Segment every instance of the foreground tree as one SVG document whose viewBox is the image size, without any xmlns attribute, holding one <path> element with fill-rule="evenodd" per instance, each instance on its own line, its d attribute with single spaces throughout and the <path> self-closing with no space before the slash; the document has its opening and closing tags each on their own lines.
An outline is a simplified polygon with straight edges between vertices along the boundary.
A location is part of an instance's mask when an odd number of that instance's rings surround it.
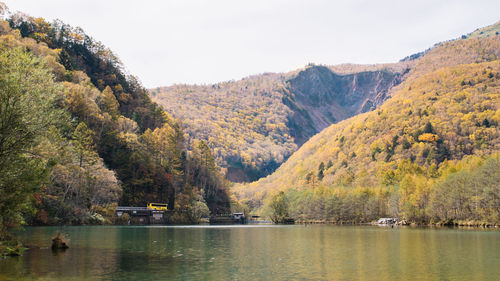
<svg viewBox="0 0 500 281">
<path fill-rule="evenodd" d="M 0 49 L 0 240 L 9 239 L 8 230 L 23 223 L 23 213 L 32 211 L 31 201 L 33 194 L 40 188 L 40 184 L 47 178 L 47 169 L 51 163 L 44 160 L 32 150 L 50 126 L 57 122 L 61 124 L 62 120 L 66 120 L 66 114 L 55 106 L 59 102 L 57 93 L 58 89 L 44 62 L 18 48 L 11 50 Z"/>
</svg>

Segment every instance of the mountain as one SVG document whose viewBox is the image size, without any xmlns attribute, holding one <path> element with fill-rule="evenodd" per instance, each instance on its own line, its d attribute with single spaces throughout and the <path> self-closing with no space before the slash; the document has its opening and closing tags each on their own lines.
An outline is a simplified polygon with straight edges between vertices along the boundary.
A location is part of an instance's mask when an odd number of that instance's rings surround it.
<svg viewBox="0 0 500 281">
<path fill-rule="evenodd" d="M 499 35 L 500 33 L 500 21 L 490 26 L 489 26 L 475 30 L 475 31 L 467 35 L 462 36 L 463 39 L 468 38 L 494 37 Z"/>
<path fill-rule="evenodd" d="M 415 222 L 472 220 L 482 220 L 496 223 L 500 222 L 499 203 L 499 191 L 500 111 L 500 36 L 464 38 L 438 44 L 414 60 L 410 70 L 402 83 L 389 89 L 387 100 L 375 110 L 357 115 L 330 126 L 306 142 L 273 174 L 254 183 L 237 185 L 234 190 L 242 205 L 261 212 L 272 212 L 271 201 L 282 197 L 275 195 L 282 191 L 290 206 L 289 214 L 297 219 L 343 221 L 369 221 L 382 216 L 395 216 Z"/>
<path fill-rule="evenodd" d="M 325 66 L 310 66 L 289 78 L 286 82 L 285 94 L 282 99 L 292 112 L 288 119 L 288 126 L 296 144 L 300 146 L 312 136 L 332 124 L 358 114 L 372 110 L 384 102 L 390 89 L 401 82 L 402 73 L 392 72 L 384 69 L 371 71 L 357 72 L 350 74 L 338 74 Z"/>
<path fill-rule="evenodd" d="M 152 98 L 174 117 L 182 120 L 182 125 L 189 139 L 200 139 L 206 141 L 213 150 L 218 164 L 226 169 L 226 177 L 233 182 L 246 182 L 256 180 L 271 173 L 305 142 L 311 137 L 330 125 L 360 113 L 372 110 L 384 102 L 390 89 L 401 82 L 404 74 L 411 63 L 403 62 L 397 64 L 379 65 L 346 65 L 330 67 L 317 65 L 309 65 L 303 69 L 287 73 L 269 73 L 247 77 L 238 81 L 232 81 L 209 85 L 176 85 L 151 89 Z"/>
</svg>

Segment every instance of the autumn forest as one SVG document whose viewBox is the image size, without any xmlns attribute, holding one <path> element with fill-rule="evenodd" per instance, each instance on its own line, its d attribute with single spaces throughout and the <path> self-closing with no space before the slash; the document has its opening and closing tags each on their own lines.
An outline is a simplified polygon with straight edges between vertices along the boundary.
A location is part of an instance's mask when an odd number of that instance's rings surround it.
<svg viewBox="0 0 500 281">
<path fill-rule="evenodd" d="M 396 217 L 410 224 L 500 225 L 500 22 L 455 39 L 439 43 L 420 53 L 409 56 L 396 63 L 369 65 L 310 65 L 285 73 L 266 73 L 209 85 L 176 85 L 146 89 L 138 78 L 128 73 L 116 54 L 81 29 L 56 20 L 52 22 L 21 13 L 7 14 L 8 8 L 2 5 L 4 20 L 0 20 L 0 243 L 0 252 L 15 239 L 14 230 L 23 225 L 80 225 L 120 223 L 114 216 L 116 206 L 145 206 L 150 202 L 165 202 L 175 214 L 171 222 L 179 224 L 194 224 L 212 215 L 240 212 L 269 218 L 278 223 L 288 218 L 303 222 L 351 223 L 370 222 L 382 217 Z"/>
</svg>

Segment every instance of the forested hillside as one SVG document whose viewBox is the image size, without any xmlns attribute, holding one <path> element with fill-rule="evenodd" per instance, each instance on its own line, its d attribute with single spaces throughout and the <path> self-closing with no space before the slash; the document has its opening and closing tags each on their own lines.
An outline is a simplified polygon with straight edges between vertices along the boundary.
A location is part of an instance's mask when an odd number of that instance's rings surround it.
<svg viewBox="0 0 500 281">
<path fill-rule="evenodd" d="M 79 29 L 58 22 L 50 23 L 41 18 L 36 18 L 17 13 L 0 22 L 0 241 L 10 238 L 9 229 L 21 224 L 80 224 L 109 222 L 117 203 L 134 206 L 144 206 L 149 202 L 168 202 L 170 209 L 181 210 L 178 222 L 194 222 L 202 215 L 229 211 L 229 200 L 225 183 L 207 145 L 201 141 L 191 145 L 191 150 L 187 150 L 183 132 L 177 122 L 150 99 L 145 88 L 133 77 L 125 74 L 124 67 L 113 53 Z"/>
<path fill-rule="evenodd" d="M 332 124 L 362 112 L 371 111 L 384 101 L 390 88 L 400 83 L 403 74 L 411 63 L 404 62 L 397 64 L 358 66 L 360 65 L 343 65 L 335 67 L 312 65 L 296 71 L 280 74 L 271 73 L 251 76 L 238 81 L 224 82 L 212 85 L 178 85 L 151 89 L 152 98 L 163 106 L 167 112 L 180 119 L 189 139 L 202 139 L 213 149 L 218 164 L 226 169 L 228 179 L 235 182 L 252 181 L 271 173 L 299 147 L 312 136 Z"/>
<path fill-rule="evenodd" d="M 236 186 L 235 190 L 243 205 L 262 212 L 274 212 L 268 206 L 276 206 L 276 201 L 287 201 L 289 215 L 298 219 L 340 221 L 368 221 L 385 216 L 394 216 L 414 222 L 486 221 L 492 223 L 500 223 L 499 155 L 500 147 L 500 36 L 492 36 L 485 38 L 460 39 L 439 44 L 414 61 L 413 65 L 404 82 L 392 89 L 388 100 L 376 110 L 350 118 L 329 127 L 309 140 L 273 174 L 254 183 Z"/>
<path fill-rule="evenodd" d="M 471 33 L 467 35 L 462 36 L 463 39 L 468 38 L 488 37 L 493 37 L 499 35 L 500 35 L 500 21 L 492 25 L 482 28 L 480 28 Z"/>
<path fill-rule="evenodd" d="M 286 73 L 269 73 L 251 76 L 238 81 L 231 81 L 208 85 L 178 85 L 151 89 L 152 98 L 163 106 L 167 112 L 182 120 L 182 126 L 185 130 L 187 139 L 202 139 L 212 148 L 218 164 L 225 168 L 227 178 L 233 182 L 252 181 L 272 173 L 282 163 L 299 147 L 311 137 L 330 125 L 355 115 L 375 109 L 397 90 L 393 88 L 410 76 L 413 80 L 421 73 L 425 73 L 442 67 L 472 62 L 478 57 L 482 59 L 491 55 L 492 48 L 485 41 L 465 42 L 453 40 L 454 48 L 445 48 L 450 42 L 439 43 L 426 51 L 409 56 L 397 63 L 364 65 L 346 64 L 331 66 L 309 65 L 302 69 Z M 461 37 L 468 38 L 496 36 L 500 28 L 498 23 Z"/>
<path fill-rule="evenodd" d="M 236 82 L 225 82 L 209 86 L 176 85 L 168 88 L 159 88 L 152 91 L 152 97 L 165 108 L 167 112 L 172 113 L 181 120 L 187 134 L 187 138 L 205 140 L 213 150 L 218 164 L 228 169 L 229 178 L 233 180 L 247 180 L 257 179 L 263 174 L 267 174 L 275 170 L 296 148 L 287 126 L 287 117 L 291 112 L 281 101 L 283 96 L 281 91 L 283 78 L 278 74 L 252 76 Z"/>
</svg>

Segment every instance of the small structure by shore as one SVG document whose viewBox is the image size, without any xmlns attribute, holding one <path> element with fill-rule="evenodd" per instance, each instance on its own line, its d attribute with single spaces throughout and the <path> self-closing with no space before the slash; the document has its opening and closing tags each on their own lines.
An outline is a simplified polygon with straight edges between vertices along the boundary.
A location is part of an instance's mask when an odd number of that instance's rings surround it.
<svg viewBox="0 0 500 281">
<path fill-rule="evenodd" d="M 235 213 L 231 214 L 221 215 L 211 216 L 208 223 L 212 224 L 246 224 L 248 223 L 247 219 L 243 213 Z"/>
</svg>

